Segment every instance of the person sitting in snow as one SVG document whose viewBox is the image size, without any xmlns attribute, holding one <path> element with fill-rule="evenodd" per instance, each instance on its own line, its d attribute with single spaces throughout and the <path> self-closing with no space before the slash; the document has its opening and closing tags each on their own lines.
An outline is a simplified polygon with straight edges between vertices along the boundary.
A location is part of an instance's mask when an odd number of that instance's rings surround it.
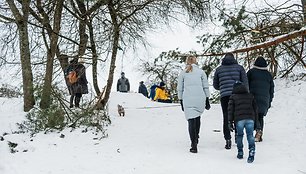
<svg viewBox="0 0 306 174">
<path fill-rule="evenodd" d="M 255 151 L 255 140 L 253 134 L 254 128 L 254 124 L 256 121 L 258 128 L 256 129 L 260 129 L 260 124 L 258 124 L 258 120 L 257 107 L 255 98 L 252 94 L 248 92 L 248 90 L 245 85 L 238 81 L 234 84 L 232 94 L 229 99 L 228 108 L 228 124 L 229 130 L 234 131 L 234 125 L 235 123 L 237 134 L 237 147 L 238 151 L 237 158 L 242 160 L 243 156 L 243 142 L 244 128 L 246 131 L 249 151 L 249 155 L 247 161 L 248 163 L 252 163 L 254 161 Z"/>
<path fill-rule="evenodd" d="M 156 101 L 166 103 L 172 103 L 171 99 L 169 98 L 169 94 L 167 93 L 165 88 L 165 84 L 164 82 L 160 82 L 160 85 L 156 87 L 156 95 L 155 93 L 154 101 Z"/>
</svg>

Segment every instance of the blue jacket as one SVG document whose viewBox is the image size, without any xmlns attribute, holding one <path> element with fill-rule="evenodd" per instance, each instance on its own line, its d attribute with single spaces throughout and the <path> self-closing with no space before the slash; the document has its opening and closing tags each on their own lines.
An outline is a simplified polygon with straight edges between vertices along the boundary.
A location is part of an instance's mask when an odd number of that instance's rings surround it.
<svg viewBox="0 0 306 174">
<path fill-rule="evenodd" d="M 220 93 L 221 97 L 229 96 L 232 94 L 233 86 L 236 81 L 241 81 L 247 88 L 248 86 L 248 81 L 246 73 L 243 67 L 237 63 L 233 55 L 226 55 L 222 60 L 222 64 L 216 70 L 214 76 L 213 82 L 213 86 L 216 90 L 220 90 Z"/>
<path fill-rule="evenodd" d="M 178 78 L 178 84 L 177 88 L 178 94 L 178 99 L 183 100 L 184 112 L 185 116 L 187 120 L 201 116 L 204 110 L 205 102 L 206 98 L 210 96 L 209 87 L 208 83 L 207 76 L 204 71 L 197 67 L 197 65 L 193 64 L 192 63 L 193 70 L 187 74 L 185 70 L 181 72 Z"/>
</svg>

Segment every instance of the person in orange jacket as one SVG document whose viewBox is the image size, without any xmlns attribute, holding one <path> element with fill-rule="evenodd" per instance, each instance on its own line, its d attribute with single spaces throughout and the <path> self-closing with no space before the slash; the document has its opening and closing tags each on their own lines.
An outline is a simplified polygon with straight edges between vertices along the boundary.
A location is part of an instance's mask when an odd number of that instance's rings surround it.
<svg viewBox="0 0 306 174">
<path fill-rule="evenodd" d="M 156 93 L 154 98 L 154 102 L 155 101 L 166 103 L 172 103 L 171 98 L 170 100 L 169 95 L 166 91 L 165 88 L 165 84 L 164 82 L 160 82 L 160 85 L 156 87 Z"/>
</svg>

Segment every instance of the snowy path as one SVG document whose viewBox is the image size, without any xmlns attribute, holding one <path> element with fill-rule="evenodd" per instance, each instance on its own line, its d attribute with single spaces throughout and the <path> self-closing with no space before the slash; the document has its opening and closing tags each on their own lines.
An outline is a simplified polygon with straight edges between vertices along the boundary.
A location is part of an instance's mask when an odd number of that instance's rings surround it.
<svg viewBox="0 0 306 174">
<path fill-rule="evenodd" d="M 190 144 L 187 129 L 187 123 L 182 112 L 177 104 L 162 104 L 149 101 L 139 94 L 126 94 L 112 93 L 109 109 L 112 119 L 112 123 L 108 129 L 109 137 L 101 140 L 95 140 L 95 135 L 89 132 L 83 134 L 79 131 L 69 132 L 69 130 L 63 131 L 65 138 L 59 138 L 60 133 L 38 134 L 31 142 L 29 137 L 24 135 L 13 135 L 5 136 L 5 141 L 0 141 L 0 174 L 7 174 L 99 174 L 172 174 L 203 173 L 207 174 L 240 173 L 256 174 L 260 173 L 299 174 L 306 172 L 306 135 L 306 120 L 305 115 L 306 94 L 300 90 L 305 89 L 306 83 L 293 85 L 289 88 L 276 90 L 276 96 L 273 106 L 265 120 L 266 124 L 263 142 L 257 143 L 255 160 L 253 164 L 247 164 L 246 159 L 247 153 L 242 161 L 236 158 L 236 145 L 230 150 L 225 150 L 222 132 L 214 132 L 213 129 L 222 129 L 222 119 L 220 105 L 212 105 L 211 109 L 203 114 L 199 145 L 197 154 L 190 154 L 189 149 Z M 16 106 L 9 102 L 3 102 L 1 107 L 0 130 L 1 135 L 9 123 L 19 119 L 6 118 L 8 112 L 14 115 L 19 114 L 22 118 L 22 111 L 12 109 Z M 28 152 L 8 153 L 7 141 L 17 142 L 19 152 L 27 148 Z M 126 109 L 126 117 L 119 117 L 116 108 L 116 104 L 122 104 Z M 247 144 L 244 137 L 245 152 L 247 152 Z M 294 106 L 285 107 L 294 102 Z M 296 96 L 302 100 L 295 100 Z M 152 108 L 143 109 L 144 106 Z"/>
</svg>

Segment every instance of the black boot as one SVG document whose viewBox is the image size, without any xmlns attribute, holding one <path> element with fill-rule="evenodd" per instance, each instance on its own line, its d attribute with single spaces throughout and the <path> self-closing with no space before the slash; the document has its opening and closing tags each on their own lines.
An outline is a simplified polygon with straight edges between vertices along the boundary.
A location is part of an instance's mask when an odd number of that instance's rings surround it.
<svg viewBox="0 0 306 174">
<path fill-rule="evenodd" d="M 250 150 L 249 152 L 249 156 L 247 160 L 248 163 L 252 163 L 254 161 L 255 151 L 256 150 Z"/>
<path fill-rule="evenodd" d="M 192 143 L 190 151 L 192 153 L 197 153 L 198 152 L 197 149 L 197 144 L 196 143 Z"/>
<path fill-rule="evenodd" d="M 238 159 L 242 159 L 243 157 L 243 149 L 238 149 L 237 159 L 238 157 Z"/>
<path fill-rule="evenodd" d="M 226 140 L 225 150 L 226 149 L 231 149 L 231 140 Z"/>
</svg>

